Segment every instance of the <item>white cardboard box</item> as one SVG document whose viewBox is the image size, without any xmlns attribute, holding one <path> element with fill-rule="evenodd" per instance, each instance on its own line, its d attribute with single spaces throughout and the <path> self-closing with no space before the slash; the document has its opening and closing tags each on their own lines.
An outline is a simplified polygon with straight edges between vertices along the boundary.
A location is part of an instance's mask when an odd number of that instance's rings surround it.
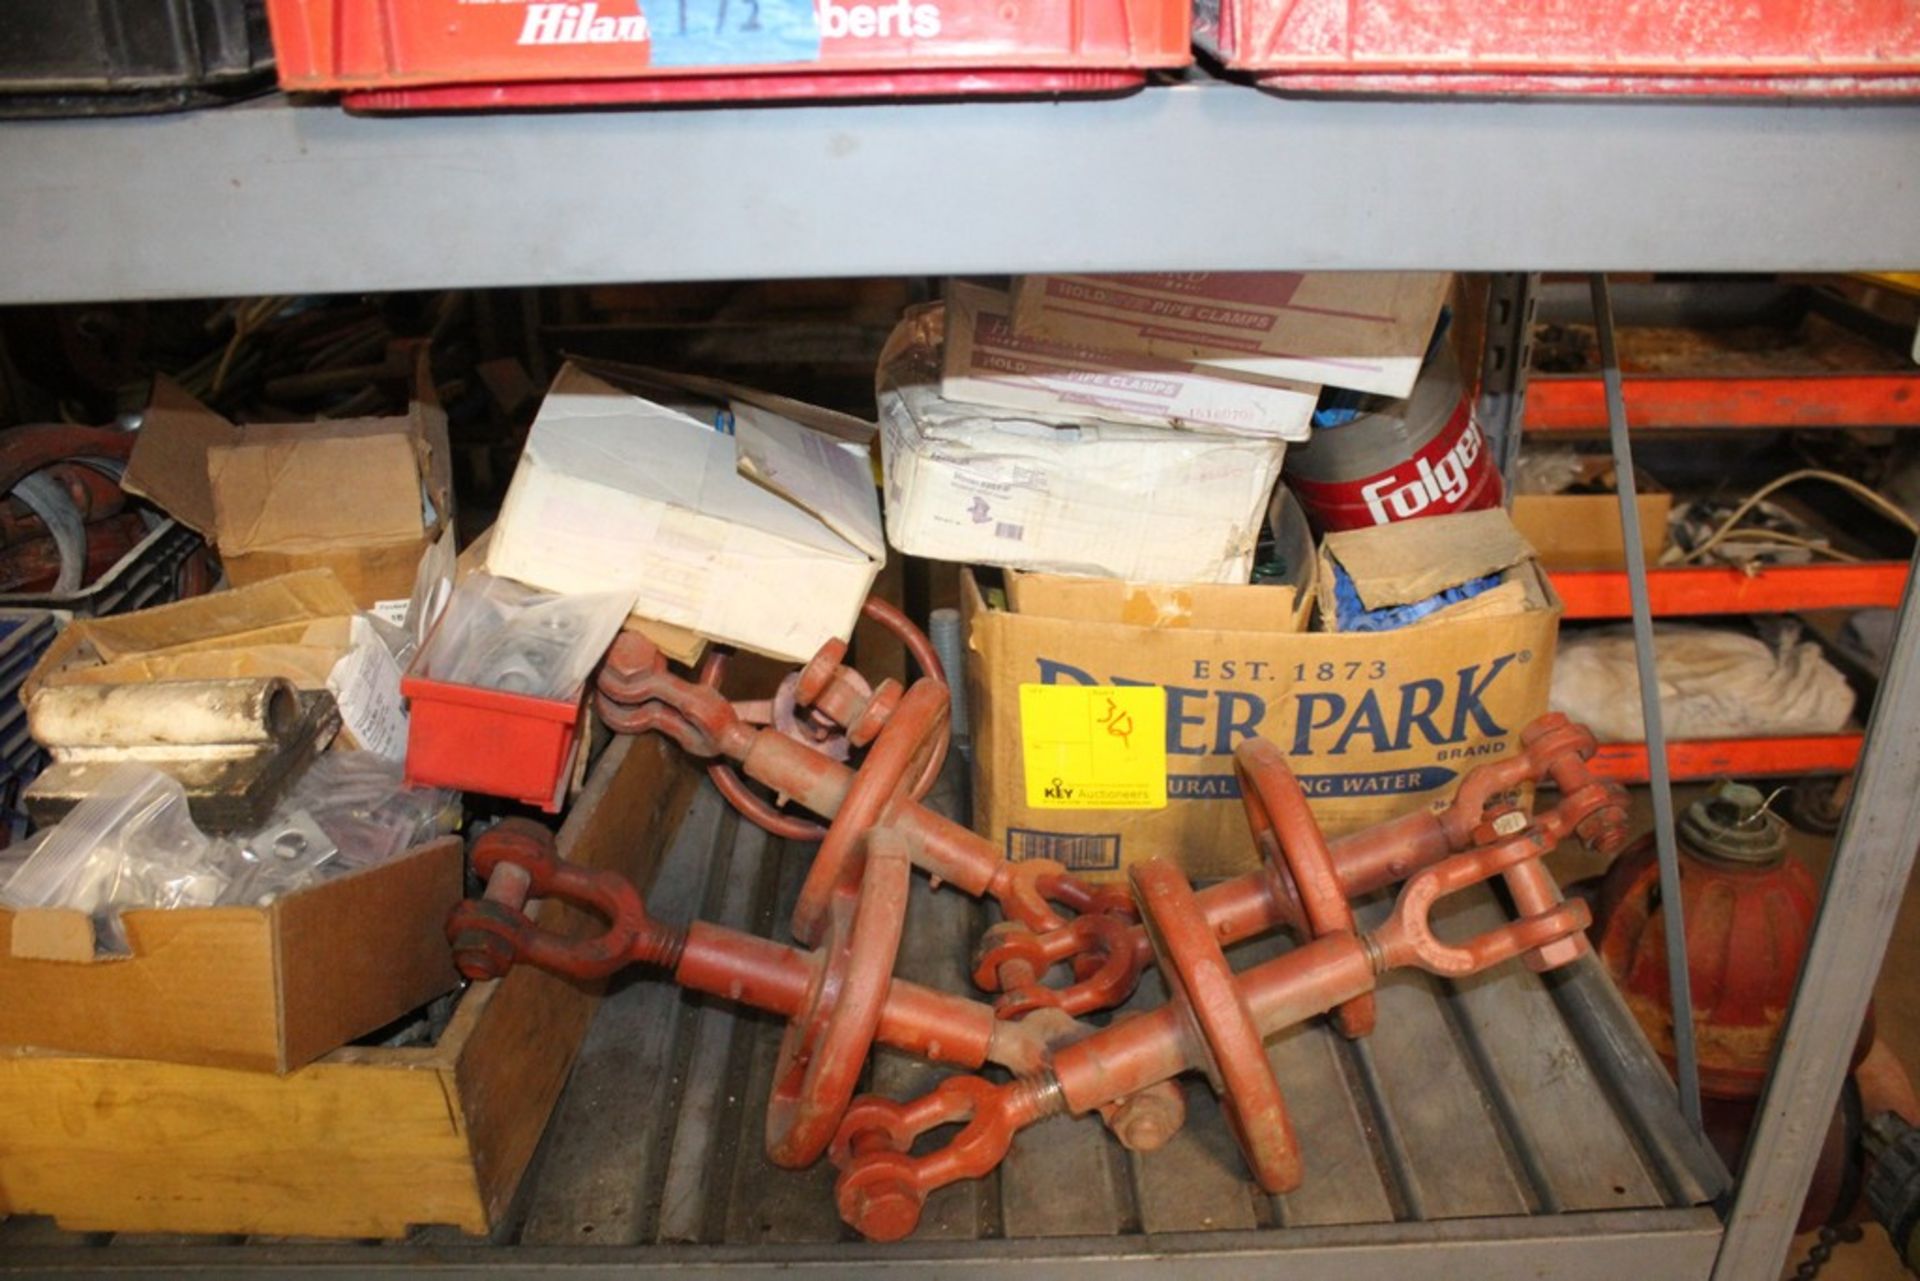
<svg viewBox="0 0 1920 1281">
<path fill-rule="evenodd" d="M 1140 353 L 1115 352 L 1014 333 L 1011 318 L 1012 299 L 1004 292 L 956 280 L 948 286 L 942 393 L 948 400 L 1028 411 L 1052 419 L 1095 420 L 1152 427 L 1175 427 L 1300 441 L 1306 439 L 1320 388 L 1308 383 L 1236 381 L 1203 372 L 1191 362 Z"/>
<path fill-rule="evenodd" d="M 1062 425 L 946 401 L 939 393 L 941 310 L 937 305 L 912 311 L 891 336 L 880 362 L 879 393 L 888 539 L 902 552 L 936 559 L 1153 582 L 1244 582 L 1248 577 L 1269 494 L 1277 480 L 1285 444 L 1277 440 L 1108 424 Z"/>
<path fill-rule="evenodd" d="M 886 552 L 866 450 L 742 400 L 732 401 L 733 436 L 617 388 L 571 364 L 560 373 L 538 413 L 493 533 L 486 561 L 488 571 L 557 592 L 635 591 L 635 616 L 685 627 L 713 639 L 790 660 L 805 661 L 827 640 L 848 637 Z"/>
<path fill-rule="evenodd" d="M 1091 347 L 1136 352 L 1188 362 L 1225 377 L 1298 380 L 1399 397 L 1410 395 L 1452 279 L 1446 272 L 1267 272 L 1263 273 L 1155 273 L 1107 275 L 1035 275 L 1018 278 L 1014 293 L 1014 328 L 1018 334 Z"/>
</svg>

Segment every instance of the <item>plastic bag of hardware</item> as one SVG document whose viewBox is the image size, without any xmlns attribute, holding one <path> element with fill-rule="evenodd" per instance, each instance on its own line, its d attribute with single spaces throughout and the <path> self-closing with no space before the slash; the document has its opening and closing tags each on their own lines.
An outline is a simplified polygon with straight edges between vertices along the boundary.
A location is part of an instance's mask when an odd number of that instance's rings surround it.
<svg viewBox="0 0 1920 1281">
<path fill-rule="evenodd" d="M 265 906 L 284 894 L 318 883 L 340 850 L 306 810 L 286 810 L 284 804 L 266 826 L 240 840 L 235 876 L 220 900 L 222 905 Z"/>
<path fill-rule="evenodd" d="M 281 809 L 306 814 L 338 849 L 338 859 L 329 869 L 338 874 L 386 861 L 419 844 L 457 830 L 461 817 L 458 794 L 449 790 L 405 787 L 402 766 L 371 752 L 335 751 L 323 754 L 291 790 Z"/>
<path fill-rule="evenodd" d="M 456 587 L 435 630 L 422 651 L 418 672 L 429 679 L 539 698 L 564 699 L 575 695 L 616 635 L 635 602 L 632 593 L 562 595 L 541 591 L 485 573 L 475 573 Z"/>
<path fill-rule="evenodd" d="M 217 903 L 231 882 L 236 849 L 230 842 L 201 833 L 190 817 L 185 791 L 177 780 L 148 766 L 127 763 L 110 772 L 99 789 L 49 830 L 41 844 L 15 871 L 0 891 L 0 900 L 13 907 L 61 907 L 94 915 L 101 944 L 111 951 L 126 951 L 126 939 L 116 914 L 128 908 L 173 908 L 207 906 Z"/>
<path fill-rule="evenodd" d="M 1844 675 L 1825 658 L 1818 645 L 1801 639 L 1798 626 L 1784 623 L 1766 639 L 1728 630 L 1674 625 L 1656 626 L 1655 643 L 1662 715 L 1668 739 L 1708 739 L 1754 735 L 1834 733 L 1845 727 L 1856 698 Z M 1590 726 L 1602 741 L 1642 742 L 1645 737 L 1631 630 L 1607 628 L 1562 638 L 1553 674 L 1550 707 Z"/>
</svg>

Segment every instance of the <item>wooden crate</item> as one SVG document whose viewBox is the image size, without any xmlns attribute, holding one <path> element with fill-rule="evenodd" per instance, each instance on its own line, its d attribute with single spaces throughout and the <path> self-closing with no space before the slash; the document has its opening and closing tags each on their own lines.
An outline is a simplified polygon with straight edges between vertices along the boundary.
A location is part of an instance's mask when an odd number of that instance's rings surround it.
<svg viewBox="0 0 1920 1281">
<path fill-rule="evenodd" d="M 468 990 L 436 1046 L 417 1048 L 346 1048 L 288 1076 L 173 1064 L 16 1051 L 0 1054 L 0 1213 L 51 1215 L 64 1227 L 87 1230 L 396 1238 L 418 1224 L 444 1224 L 484 1234 L 503 1216 L 546 1124 L 599 1000 L 599 993 L 527 967 Z M 573 860 L 648 877 L 692 797 L 697 774 L 663 738 L 616 739 L 600 761 L 561 832 L 562 851 Z M 586 928 L 579 915 L 550 902 L 540 912 L 544 924 Z"/>
</svg>

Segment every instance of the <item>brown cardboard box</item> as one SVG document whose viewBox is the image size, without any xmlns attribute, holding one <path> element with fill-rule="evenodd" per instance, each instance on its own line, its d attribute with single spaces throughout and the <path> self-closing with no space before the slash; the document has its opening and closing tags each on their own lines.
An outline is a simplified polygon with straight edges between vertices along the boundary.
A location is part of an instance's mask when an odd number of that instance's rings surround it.
<svg viewBox="0 0 1920 1281">
<path fill-rule="evenodd" d="M 1625 568 L 1624 541 L 1616 493 L 1556 494 L 1517 494 L 1513 496 L 1511 511 L 1513 522 L 1537 550 L 1541 565 L 1548 570 L 1604 570 Z M 1674 498 L 1652 478 L 1640 473 L 1637 483 L 1637 503 L 1644 554 L 1648 565 L 1656 562 L 1668 543 L 1668 522 Z M 1599 457 L 1587 459 L 1580 481 L 1588 483 L 1612 474 L 1611 460 Z"/>
<path fill-rule="evenodd" d="M 1221 587 L 1210 626 L 1136 625 L 1116 614 L 1103 622 L 989 609 L 971 572 L 962 579 L 963 609 L 968 619 L 967 681 L 975 738 L 976 825 L 1012 858 L 1053 857 L 1096 879 L 1118 879 L 1128 864 L 1161 854 L 1176 856 L 1194 877 L 1226 876 L 1252 867 L 1255 858 L 1233 775 L 1232 748 L 1250 734 L 1267 737 L 1287 752 L 1321 822 L 1332 833 L 1350 831 L 1447 798 L 1462 772 L 1513 750 L 1520 727 L 1545 711 L 1561 606 L 1530 561 L 1506 572 L 1530 603 L 1514 612 L 1425 621 L 1393 632 L 1340 634 L 1272 630 L 1271 587 Z M 1029 795 L 1019 689 L 1026 684 L 1159 685 L 1165 689 L 1166 805 L 1157 809 L 1058 809 L 1059 799 Z M 1237 593 L 1245 603 L 1237 618 L 1231 601 Z"/>
<path fill-rule="evenodd" d="M 93 924 L 84 913 L 63 909 L 0 910 L 0 993 L 0 1044 L 287 1073 L 453 989 L 458 980 L 440 927 L 464 891 L 462 842 L 449 837 L 423 846 L 397 859 L 283 896 L 268 906 L 133 910 L 122 915 L 132 955 L 95 956 Z"/>
<path fill-rule="evenodd" d="M 159 383 L 125 477 L 127 490 L 147 497 L 215 542 L 231 582 L 242 586 L 310 567 L 331 569 L 363 610 L 410 598 L 420 556 L 451 520 L 452 489 L 445 413 L 436 401 L 424 347 L 419 356 L 416 396 L 406 417 L 236 427 L 171 384 Z"/>
<path fill-rule="evenodd" d="M 448 1224 L 480 1236 L 505 1219 L 597 1006 L 602 985 L 573 982 L 532 966 L 518 966 L 502 980 L 471 984 L 459 998 L 450 1022 L 432 1046 L 348 1046 L 286 1076 L 224 1068 L 16 1049 L 0 1051 L 0 1214 L 49 1215 L 71 1230 L 401 1238 L 421 1224 Z M 583 866 L 613 869 L 644 886 L 684 815 L 701 774 L 688 757 L 660 735 L 615 738 L 557 838 L 560 856 Z M 604 923 L 553 898 L 529 905 L 542 928 L 577 938 L 604 931 Z M 435 927 L 417 932 L 446 956 L 445 939 Z"/>
<path fill-rule="evenodd" d="M 59 684 L 117 684 L 164 680 L 283 676 L 305 690 L 323 688 L 334 665 L 347 650 L 354 599 L 330 571 L 317 568 L 248 586 L 117 616 L 74 620 L 51 644 L 21 687 L 23 701 L 43 686 Z"/>
<path fill-rule="evenodd" d="M 1133 351 L 1188 362 L 1219 377 L 1325 384 L 1396 397 L 1410 394 L 1451 282 L 1447 272 L 1203 272 L 1025 276 L 1015 279 L 1012 323 L 1017 334 L 1114 351 Z"/>
</svg>

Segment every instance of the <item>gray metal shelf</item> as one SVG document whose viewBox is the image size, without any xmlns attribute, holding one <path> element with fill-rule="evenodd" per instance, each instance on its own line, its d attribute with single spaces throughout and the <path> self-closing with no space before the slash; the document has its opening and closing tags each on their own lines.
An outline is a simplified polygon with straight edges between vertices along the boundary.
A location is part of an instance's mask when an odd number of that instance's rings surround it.
<svg viewBox="0 0 1920 1281">
<path fill-rule="evenodd" d="M 278 100 L 163 118 L 0 123 L 0 303 L 467 286 L 1049 270 L 1341 268 L 1794 270 L 1908 268 L 1920 260 L 1920 105 L 1828 106 L 1756 103 L 1350 101 L 1285 99 L 1245 85 L 1205 79 L 1105 99 L 376 117 Z"/>
<path fill-rule="evenodd" d="M 935 1191 L 914 1239 L 887 1247 L 854 1241 L 834 1208 L 832 1164 L 796 1171 L 773 1168 L 764 1153 L 765 1106 L 785 1023 L 681 992 L 655 974 L 636 974 L 603 1002 L 518 1198 L 490 1241 L 425 1227 L 408 1241 L 379 1244 L 63 1235 L 41 1220 L 0 1221 L 0 1278 L 60 1273 L 114 1278 L 176 1268 L 213 1276 L 264 1275 L 292 1267 L 306 1275 L 408 1278 L 420 1269 L 479 1278 L 536 1271 L 556 1278 L 669 1276 L 896 1275 L 926 1281 L 999 1269 L 1046 1277 L 1340 1277 L 1344 1281 L 1439 1281 L 1464 1275 L 1583 1281 L 1706 1281 L 1721 1229 L 1709 1202 L 1727 1185 L 1727 1171 L 1678 1114 L 1658 1061 L 1595 959 L 1543 980 L 1516 961 L 1457 984 L 1403 971 L 1381 985 L 1379 1027 L 1369 1040 L 1349 1043 L 1322 1020 L 1275 1037 L 1267 1052 L 1301 1130 L 1309 1178 L 1295 1193 L 1270 1198 L 1251 1182 L 1210 1091 L 1188 1081 L 1186 1126 L 1163 1149 L 1128 1154 L 1093 1117 L 1059 1117 L 1021 1138 L 996 1172 Z M 731 928 L 773 934 L 788 917 L 812 855 L 740 820 L 705 784 L 663 858 L 648 897 L 663 920 L 707 916 Z M 899 974 L 954 993 L 969 990 L 967 946 L 985 924 L 979 902 L 916 877 Z M 869 1087 L 892 1098 L 916 1098 L 949 1071 L 885 1048 L 876 1053 Z M 1508 918 L 1489 892 L 1449 899 L 1442 925 L 1462 934 L 1487 930 Z M 1238 964 L 1255 964 L 1288 945 L 1275 935 L 1235 948 Z M 1145 1010 L 1166 1000 L 1155 974 L 1127 1008 Z M 1369 926 L 1385 917 L 1386 901 L 1361 909 Z M 952 772 L 933 802 L 952 804 Z"/>
</svg>

